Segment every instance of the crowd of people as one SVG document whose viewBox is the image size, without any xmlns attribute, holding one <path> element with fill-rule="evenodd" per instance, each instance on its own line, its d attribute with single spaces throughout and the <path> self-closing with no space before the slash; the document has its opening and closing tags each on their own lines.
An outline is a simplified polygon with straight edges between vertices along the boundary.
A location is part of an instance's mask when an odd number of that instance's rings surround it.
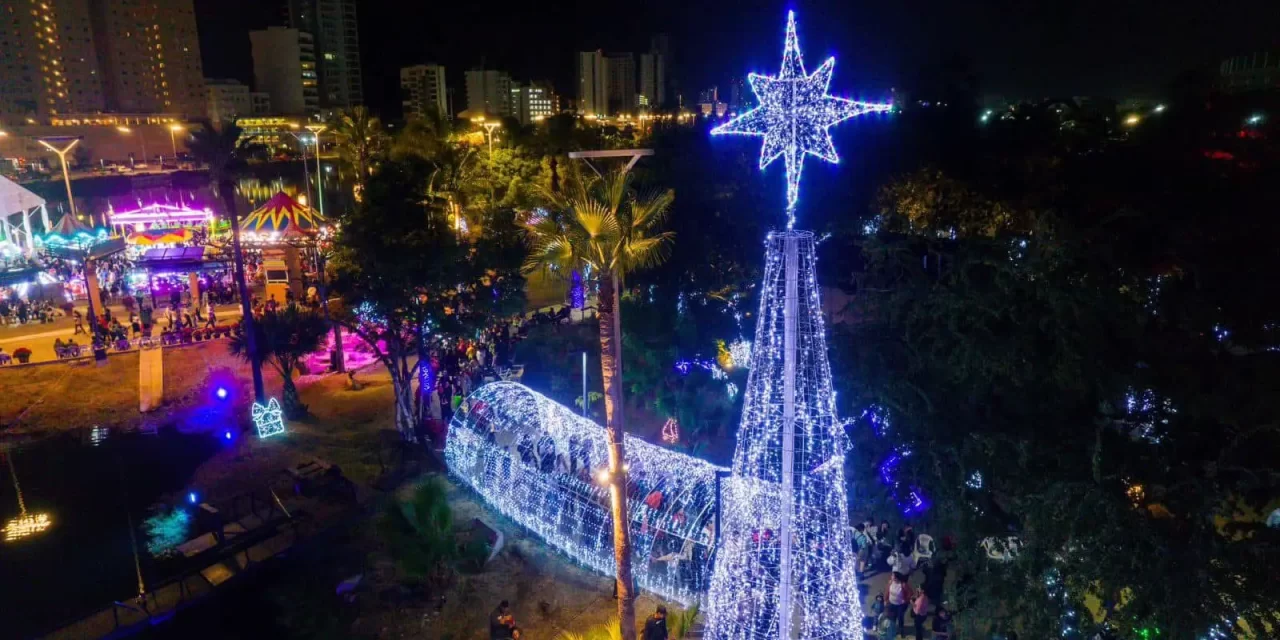
<svg viewBox="0 0 1280 640">
<path fill-rule="evenodd" d="M 888 571 L 890 576 L 884 592 L 875 594 L 872 601 L 863 605 L 865 630 L 879 640 L 891 640 L 914 633 L 915 640 L 951 640 L 951 613 L 943 601 L 943 587 L 947 574 L 948 560 L 934 554 L 932 537 L 917 534 L 912 524 L 906 524 L 894 533 L 888 521 L 882 520 L 878 527 L 871 518 L 854 525 L 853 541 L 858 553 L 858 575 L 864 579 Z M 950 538 L 944 536 L 941 549 L 947 553 L 954 548 Z M 912 586 L 912 577 L 918 570 L 924 578 L 918 587 Z M 911 617 L 911 626 L 906 625 L 908 613 Z"/>
</svg>

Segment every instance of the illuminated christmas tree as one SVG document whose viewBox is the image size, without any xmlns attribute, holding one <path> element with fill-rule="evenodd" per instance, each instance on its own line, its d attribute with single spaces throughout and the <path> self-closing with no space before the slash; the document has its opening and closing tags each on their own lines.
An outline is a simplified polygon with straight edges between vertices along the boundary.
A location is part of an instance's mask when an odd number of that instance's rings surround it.
<svg viewBox="0 0 1280 640">
<path fill-rule="evenodd" d="M 742 420 L 730 479 L 725 482 L 721 498 L 722 529 L 708 602 L 707 636 L 718 640 L 862 638 L 862 618 L 849 525 L 843 467 L 847 439 L 837 419 L 815 268 L 815 239 L 811 232 L 793 230 L 802 167 L 806 153 L 836 163 L 838 159 L 827 128 L 862 113 L 887 111 L 891 106 L 846 100 L 826 94 L 835 59 L 828 59 L 814 74 L 806 74 L 796 35 L 794 15 L 789 13 L 781 74 L 775 77 L 751 75 L 749 80 L 760 106 L 713 130 L 713 134 L 740 134 L 764 136 L 760 168 L 783 156 L 787 175 L 787 230 L 768 235 L 765 272 Z"/>
</svg>

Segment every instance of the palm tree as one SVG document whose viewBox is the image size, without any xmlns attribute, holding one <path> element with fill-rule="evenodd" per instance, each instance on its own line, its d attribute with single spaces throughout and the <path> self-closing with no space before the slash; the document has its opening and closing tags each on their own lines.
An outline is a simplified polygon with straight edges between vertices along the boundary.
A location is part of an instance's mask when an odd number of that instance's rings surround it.
<svg viewBox="0 0 1280 640">
<path fill-rule="evenodd" d="M 362 106 L 357 106 L 349 110 L 345 110 L 338 113 L 332 125 L 342 167 L 353 177 L 355 194 L 358 199 L 365 183 L 375 169 L 378 158 L 386 146 L 388 138 L 379 119 Z"/>
<path fill-rule="evenodd" d="M 301 310 L 297 305 L 290 305 L 279 313 L 268 313 L 255 322 L 251 331 L 233 337 L 229 344 L 230 353 L 260 367 L 264 363 L 270 363 L 283 380 L 282 404 L 285 415 L 291 419 L 297 419 L 306 415 L 307 407 L 301 403 L 293 378 L 301 358 L 319 349 L 328 330 L 328 323 L 315 312 Z"/>
<path fill-rule="evenodd" d="M 630 540 L 627 515 L 622 382 L 620 311 L 619 304 L 622 282 L 628 273 L 658 265 L 666 258 L 674 234 L 659 230 L 675 195 L 671 190 L 638 197 L 630 187 L 629 174 L 617 172 L 584 183 L 580 178 L 571 181 L 564 194 L 547 194 L 555 204 L 554 213 L 525 226 L 531 249 L 523 270 L 527 273 L 546 271 L 565 279 L 575 270 L 587 270 L 597 275 L 599 286 L 598 313 L 609 459 L 609 477 L 614 530 L 619 615 L 624 640 L 635 640 L 635 619 Z"/>
<path fill-rule="evenodd" d="M 242 129 L 229 120 L 217 127 L 206 120 L 202 126 L 193 132 L 187 147 L 193 156 L 207 167 L 211 186 L 215 194 L 221 197 L 229 218 L 232 230 L 232 248 L 234 256 L 235 276 L 240 296 L 243 326 L 249 341 L 248 350 L 255 353 L 253 321 L 241 247 L 240 222 L 233 184 L 250 156 L 255 154 L 261 148 L 250 140 L 242 138 Z M 265 402 L 265 391 L 260 362 L 251 362 L 255 401 Z"/>
</svg>

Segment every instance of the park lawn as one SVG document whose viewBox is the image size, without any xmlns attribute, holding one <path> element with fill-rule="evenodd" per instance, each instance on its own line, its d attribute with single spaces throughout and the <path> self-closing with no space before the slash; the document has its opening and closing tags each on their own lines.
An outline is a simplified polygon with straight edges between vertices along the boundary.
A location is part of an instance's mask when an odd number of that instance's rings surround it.
<svg viewBox="0 0 1280 640">
<path fill-rule="evenodd" d="M 36 365 L 10 366 L 0 369 L 0 428 L 7 434 L 120 425 L 136 419 L 138 415 L 138 356 L 136 352 L 112 356 L 100 367 L 91 359 Z"/>
</svg>

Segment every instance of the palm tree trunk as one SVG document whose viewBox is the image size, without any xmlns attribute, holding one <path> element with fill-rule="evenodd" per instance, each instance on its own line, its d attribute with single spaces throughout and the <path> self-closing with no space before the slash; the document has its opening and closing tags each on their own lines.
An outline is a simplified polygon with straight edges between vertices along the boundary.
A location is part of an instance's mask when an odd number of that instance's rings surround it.
<svg viewBox="0 0 1280 640">
<path fill-rule="evenodd" d="M 612 274 L 604 271 L 601 275 L 598 307 L 602 373 L 604 392 L 609 461 L 611 504 L 613 518 L 618 606 L 622 640 L 636 640 L 635 611 L 631 558 L 632 554 L 627 506 L 627 475 L 625 470 L 624 431 L 621 367 L 621 337 L 617 286 Z"/>
<path fill-rule="evenodd" d="M 241 247 L 240 220 L 234 192 L 234 187 L 230 180 L 220 180 L 218 188 L 231 222 L 235 273 L 235 277 L 241 300 L 243 326 L 245 331 L 246 351 L 252 354 L 257 354 L 255 332 L 253 328 L 253 318 Z M 262 364 L 252 357 L 250 361 L 252 373 L 255 401 L 261 403 L 265 403 L 266 397 L 261 365 Z"/>
</svg>

